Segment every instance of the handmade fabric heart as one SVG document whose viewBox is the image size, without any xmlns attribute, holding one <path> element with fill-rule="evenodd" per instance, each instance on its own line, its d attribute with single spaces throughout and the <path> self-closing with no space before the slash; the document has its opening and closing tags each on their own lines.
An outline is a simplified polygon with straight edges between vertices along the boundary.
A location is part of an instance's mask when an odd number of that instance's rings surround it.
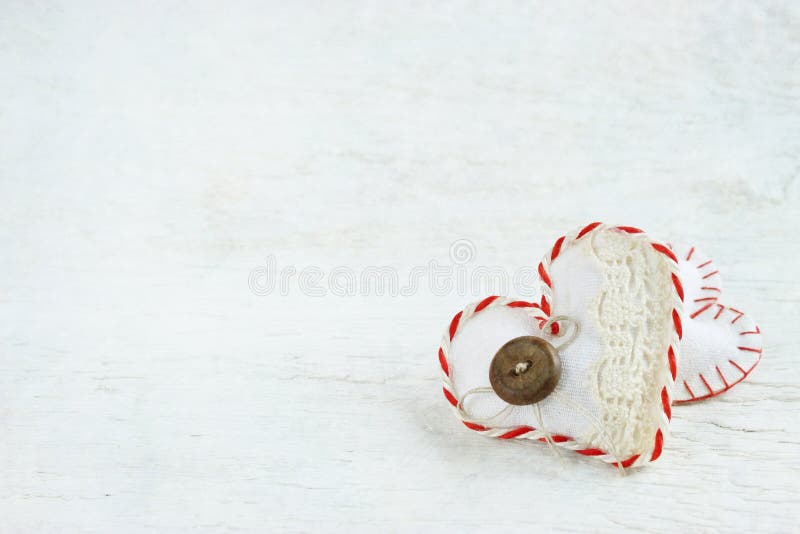
<svg viewBox="0 0 800 534">
<path fill-rule="evenodd" d="M 752 318 L 738 309 L 718 303 L 722 290 L 721 277 L 712 260 L 695 247 L 680 244 L 671 246 L 679 261 L 681 279 L 685 293 L 685 304 L 683 320 L 684 328 L 681 362 L 676 383 L 674 403 L 687 403 L 705 399 L 721 394 L 745 379 L 760 361 L 763 352 L 761 331 Z"/>
<path fill-rule="evenodd" d="M 453 318 L 443 337 L 439 352 L 445 397 L 468 428 L 492 437 L 540 440 L 623 467 L 636 466 L 659 458 L 671 417 L 672 391 L 676 375 L 682 334 L 683 294 L 677 258 L 669 247 L 635 228 L 593 223 L 558 239 L 538 267 L 543 289 L 540 301 L 533 303 L 492 296 L 468 306 Z"/>
</svg>

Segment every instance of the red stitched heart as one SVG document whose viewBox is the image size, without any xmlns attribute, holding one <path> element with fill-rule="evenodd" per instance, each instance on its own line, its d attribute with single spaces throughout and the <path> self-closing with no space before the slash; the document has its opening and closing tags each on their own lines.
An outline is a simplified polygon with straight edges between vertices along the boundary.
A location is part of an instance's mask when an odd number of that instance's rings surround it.
<svg viewBox="0 0 800 534">
<path fill-rule="evenodd" d="M 672 247 L 678 258 L 685 295 L 684 320 L 685 334 L 682 343 L 682 353 L 673 402 L 677 404 L 693 402 L 709 398 L 723 393 L 742 381 L 749 375 L 761 360 L 763 349 L 761 331 L 752 318 L 738 309 L 719 303 L 722 290 L 720 273 L 710 258 L 695 247 L 677 244 Z"/>
</svg>

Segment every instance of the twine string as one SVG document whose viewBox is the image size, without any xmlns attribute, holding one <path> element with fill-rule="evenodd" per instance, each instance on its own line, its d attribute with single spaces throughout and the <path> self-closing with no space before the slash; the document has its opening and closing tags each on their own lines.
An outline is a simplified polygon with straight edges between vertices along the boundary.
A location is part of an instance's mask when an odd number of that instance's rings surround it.
<svg viewBox="0 0 800 534">
<path fill-rule="evenodd" d="M 536 411 L 538 422 L 538 427 L 544 435 L 547 444 L 558 460 L 563 470 L 566 466 L 566 462 L 556 446 L 551 433 L 546 428 L 544 423 L 540 405 L 537 401 L 534 406 Z"/>
</svg>

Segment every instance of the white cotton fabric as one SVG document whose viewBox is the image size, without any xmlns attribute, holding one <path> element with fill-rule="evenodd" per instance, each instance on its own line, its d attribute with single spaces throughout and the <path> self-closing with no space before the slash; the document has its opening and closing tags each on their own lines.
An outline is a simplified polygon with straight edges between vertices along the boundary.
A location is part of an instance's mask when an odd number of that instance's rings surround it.
<svg viewBox="0 0 800 534">
<path fill-rule="evenodd" d="M 724 391 L 743 377 L 743 370 L 748 371 L 758 363 L 759 353 L 743 350 L 739 347 L 746 347 L 761 350 L 761 335 L 742 336 L 741 332 L 755 331 L 756 326 L 752 318 L 746 315 L 741 317 L 726 307 L 717 318 L 718 307 L 714 306 L 709 311 L 687 322 L 682 347 L 682 356 L 678 376 L 676 391 L 676 400 L 692 400 L 686 385 L 688 385 L 696 397 L 715 395 Z"/>
</svg>

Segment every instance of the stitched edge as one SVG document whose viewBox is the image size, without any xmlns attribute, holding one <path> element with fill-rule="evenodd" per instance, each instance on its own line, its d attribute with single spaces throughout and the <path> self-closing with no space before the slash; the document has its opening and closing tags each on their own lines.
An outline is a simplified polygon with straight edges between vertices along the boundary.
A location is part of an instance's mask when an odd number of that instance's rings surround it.
<svg viewBox="0 0 800 534">
<path fill-rule="evenodd" d="M 670 247 L 680 259 L 681 262 L 686 262 L 697 269 L 700 275 L 701 285 L 699 288 L 699 296 L 693 300 L 694 310 L 687 316 L 692 319 L 716 303 L 721 295 L 722 290 L 721 285 L 721 276 L 720 272 L 716 267 L 712 259 L 707 256 L 700 253 L 695 246 L 689 246 L 689 250 L 679 250 L 678 247 L 669 244 Z M 688 302 L 686 307 L 689 307 Z"/>
<path fill-rule="evenodd" d="M 713 313 L 713 321 L 726 320 L 730 317 L 731 328 L 741 336 L 745 336 L 737 347 L 737 352 L 725 360 L 721 362 L 719 358 L 709 362 L 714 366 L 705 372 L 716 374 L 723 383 L 723 387 L 715 390 L 709 383 L 703 372 L 698 373 L 698 378 L 703 387 L 695 392 L 685 378 L 682 384 L 683 388 L 688 394 L 690 398 L 676 398 L 680 395 L 676 392 L 676 397 L 673 402 L 677 405 L 695 402 L 717 396 L 727 391 L 747 378 L 760 362 L 763 354 L 763 346 L 760 327 L 753 322 L 753 329 L 745 329 L 744 322 L 739 322 L 746 314 L 734 308 L 722 304 L 712 303 L 704 307 L 691 317 L 693 318 L 708 314 Z M 753 353 L 757 354 L 756 361 L 750 365 L 746 364 L 742 365 L 740 358 Z M 725 359 L 723 355 L 721 361 Z"/>
<path fill-rule="evenodd" d="M 661 455 L 664 439 L 668 433 L 671 416 L 672 393 L 677 370 L 677 359 L 680 352 L 680 340 L 682 336 L 681 316 L 683 305 L 683 291 L 680 280 L 677 257 L 666 244 L 651 239 L 640 229 L 627 226 L 611 226 L 595 221 L 574 233 L 559 237 L 551 250 L 539 264 L 538 271 L 542 288 L 542 296 L 539 304 L 492 296 L 471 304 L 455 315 L 443 336 L 438 353 L 442 374 L 444 395 L 458 417 L 467 428 L 485 435 L 502 439 L 520 438 L 547 441 L 543 433 L 530 426 L 520 426 L 511 428 L 495 429 L 462 419 L 457 409 L 458 397 L 451 379 L 448 358 L 451 343 L 461 325 L 476 313 L 495 306 L 526 307 L 536 310 L 533 317 L 541 326 L 550 317 L 552 292 L 549 270 L 551 263 L 556 260 L 562 250 L 594 231 L 609 229 L 624 232 L 649 243 L 653 249 L 667 257 L 671 280 L 675 289 L 672 314 L 673 329 L 665 356 L 665 364 L 669 372 L 665 373 L 666 379 L 661 391 L 662 411 L 658 427 L 653 438 L 651 448 L 620 462 L 624 468 L 636 466 L 655 460 Z M 572 450 L 585 456 L 591 456 L 615 466 L 619 460 L 599 448 L 588 448 L 569 436 L 555 435 L 551 439 L 558 446 Z M 558 332 L 555 323 L 553 331 Z"/>
</svg>

